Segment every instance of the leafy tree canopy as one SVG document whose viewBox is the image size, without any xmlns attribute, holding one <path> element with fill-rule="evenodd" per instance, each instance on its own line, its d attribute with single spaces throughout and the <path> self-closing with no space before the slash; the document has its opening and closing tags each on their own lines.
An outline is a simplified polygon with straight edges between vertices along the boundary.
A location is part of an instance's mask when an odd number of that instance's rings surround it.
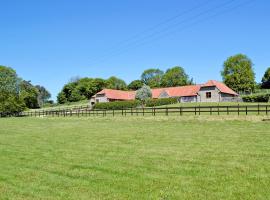
<svg viewBox="0 0 270 200">
<path fill-rule="evenodd" d="M 188 85 L 192 83 L 192 81 L 190 81 L 188 76 L 185 72 L 183 68 L 179 66 L 178 66 L 171 68 L 167 70 L 165 74 L 163 76 L 161 81 L 161 85 L 164 87 L 168 87 L 181 86 Z"/>
<path fill-rule="evenodd" d="M 148 69 L 143 72 L 141 76 L 141 79 L 143 83 L 151 87 L 152 88 L 156 87 L 160 87 L 161 85 L 161 83 L 162 77 L 164 73 L 163 71 L 159 69 L 155 69 L 151 68 L 152 69 Z"/>
<path fill-rule="evenodd" d="M 131 90 L 138 90 L 139 89 L 143 86 L 143 82 L 140 80 L 136 80 L 132 81 L 128 86 L 128 89 Z"/>
<path fill-rule="evenodd" d="M 89 99 L 95 94 L 105 88 L 107 83 L 104 79 L 96 78 L 80 78 L 82 79 L 77 79 L 73 81 L 68 83 L 63 87 L 62 91 L 58 94 L 57 99 L 58 103 L 62 104 L 63 103 L 70 102 L 74 102 L 82 100 Z"/>
<path fill-rule="evenodd" d="M 51 98 L 51 94 L 50 93 L 44 86 L 37 85 L 35 86 L 38 91 L 38 103 L 41 107 Z"/>
<path fill-rule="evenodd" d="M 6 92 L 16 94 L 20 93 L 19 92 L 19 83 L 20 79 L 18 77 L 16 73 L 16 71 L 9 67 L 3 66 L 0 65 L 0 93 L 2 92 Z"/>
<path fill-rule="evenodd" d="M 253 70 L 253 65 L 251 60 L 245 55 L 241 54 L 237 54 L 228 58 L 224 63 L 223 65 L 223 69 L 221 72 L 222 77 L 225 84 L 237 92 L 241 92 L 241 91 L 245 92 L 254 91 L 255 85 L 255 74 Z"/>
<path fill-rule="evenodd" d="M 263 77 L 261 83 L 262 81 L 261 87 L 265 89 L 270 89 L 270 66 L 266 71 Z"/>
<path fill-rule="evenodd" d="M 24 100 L 25 104 L 28 108 L 39 108 L 40 106 L 38 101 L 39 93 L 38 89 L 34 86 L 31 83 L 31 81 L 27 81 L 23 80 L 20 84 L 20 88 L 21 92 L 20 94 L 22 99 Z"/>
<path fill-rule="evenodd" d="M 125 90 L 127 90 L 127 85 L 124 80 L 118 78 L 114 76 L 110 77 L 106 82 L 107 88 L 110 89 Z"/>
<path fill-rule="evenodd" d="M 20 94 L 20 89 L 19 84 L 20 80 L 17 75 L 15 70 L 9 67 L 3 66 L 0 65 L 0 112 L 3 113 L 7 113 L 11 114 L 20 112 L 24 110 L 25 106 L 25 105 L 19 94 Z"/>
</svg>

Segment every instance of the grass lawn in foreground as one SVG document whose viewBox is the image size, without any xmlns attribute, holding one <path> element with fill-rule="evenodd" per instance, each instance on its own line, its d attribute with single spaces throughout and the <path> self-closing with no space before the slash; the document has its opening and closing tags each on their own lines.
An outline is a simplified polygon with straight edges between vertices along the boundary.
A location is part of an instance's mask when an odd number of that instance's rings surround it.
<svg viewBox="0 0 270 200">
<path fill-rule="evenodd" d="M 270 123 L 261 121 L 259 116 L 247 117 L 228 117 L 224 116 L 200 117 L 139 117 L 80 118 L 16 118 L 0 119 L 0 199 L 264 199 L 270 199 Z"/>
</svg>

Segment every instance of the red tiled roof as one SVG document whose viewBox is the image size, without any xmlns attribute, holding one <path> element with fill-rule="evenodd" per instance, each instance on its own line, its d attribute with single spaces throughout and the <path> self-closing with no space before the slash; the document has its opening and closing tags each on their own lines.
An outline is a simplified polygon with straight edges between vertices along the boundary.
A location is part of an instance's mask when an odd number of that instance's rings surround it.
<svg viewBox="0 0 270 200">
<path fill-rule="evenodd" d="M 238 94 L 226 85 L 224 83 L 213 80 L 209 80 L 209 81 L 201 86 L 201 87 L 205 87 L 216 86 L 220 91 L 220 92 L 228 94 L 237 95 L 238 95 Z"/>
<path fill-rule="evenodd" d="M 195 85 L 183 86 L 174 87 L 162 88 L 151 89 L 152 91 L 152 98 L 159 98 L 159 97 L 162 92 L 166 92 L 169 96 L 170 97 L 191 96 L 196 96 L 199 91 L 201 87 L 206 87 L 215 86 L 223 93 L 235 95 L 239 95 L 223 83 L 213 80 L 211 80 L 204 84 Z M 104 94 L 108 99 L 123 100 L 131 100 L 135 99 L 135 97 L 136 91 L 127 91 L 108 89 L 103 89 L 103 90 L 97 93 L 98 94 Z"/>
<path fill-rule="evenodd" d="M 152 97 L 154 98 L 158 98 L 160 96 L 161 92 L 165 92 L 171 97 L 188 96 L 196 96 L 198 92 L 200 89 L 200 85 L 190 85 L 188 86 L 182 86 L 174 87 L 162 88 L 152 89 Z"/>
<path fill-rule="evenodd" d="M 98 94 L 105 94 L 105 95 L 108 99 L 125 100 L 131 100 L 135 99 L 135 91 L 125 91 L 119 90 L 107 89 L 103 89 L 103 90 L 97 93 Z"/>
<path fill-rule="evenodd" d="M 183 86 L 177 87 L 166 88 L 164 89 L 168 94 L 168 95 L 172 97 L 185 96 L 196 96 L 200 89 L 200 85 L 191 85 L 187 86 Z"/>
<path fill-rule="evenodd" d="M 162 91 L 163 93 L 164 89 L 165 88 L 154 88 L 156 89 L 151 89 L 152 93 L 152 98 L 158 98 L 160 95 Z"/>
</svg>

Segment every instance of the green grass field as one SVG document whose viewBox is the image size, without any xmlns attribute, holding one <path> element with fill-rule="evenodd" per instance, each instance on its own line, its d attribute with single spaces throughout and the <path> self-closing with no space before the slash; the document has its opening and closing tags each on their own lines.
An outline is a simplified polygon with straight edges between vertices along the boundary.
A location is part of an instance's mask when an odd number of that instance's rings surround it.
<svg viewBox="0 0 270 200">
<path fill-rule="evenodd" d="M 64 104 L 60 104 L 49 107 L 45 107 L 37 109 L 28 109 L 31 111 L 48 110 L 52 110 L 65 109 L 71 109 L 75 107 L 76 108 L 83 106 L 83 107 L 88 106 L 89 106 L 89 100 L 81 100 L 83 101 L 73 102 L 69 102 Z"/>
<path fill-rule="evenodd" d="M 200 116 L 172 117 L 137 117 L 118 117 L 48 118 L 14 118 L 0 119 L 0 199 L 159 199 L 270 199 L 270 122 L 262 122 L 260 116 L 237 117 L 229 116 L 212 116 L 204 117 Z"/>
</svg>

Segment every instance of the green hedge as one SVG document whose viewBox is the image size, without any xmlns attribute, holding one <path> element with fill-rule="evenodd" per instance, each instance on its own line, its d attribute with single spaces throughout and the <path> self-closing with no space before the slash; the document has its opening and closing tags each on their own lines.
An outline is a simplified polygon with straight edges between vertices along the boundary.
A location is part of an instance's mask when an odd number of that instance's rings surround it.
<svg viewBox="0 0 270 200">
<path fill-rule="evenodd" d="M 256 94 L 244 96 L 242 98 L 244 102 L 269 102 L 270 98 L 270 93 L 268 94 Z"/>
<path fill-rule="evenodd" d="M 119 101 L 100 103 L 96 103 L 94 107 L 94 109 L 108 109 L 106 110 L 114 109 L 131 108 L 141 107 L 141 102 L 137 100 L 132 100 L 130 101 Z M 146 107 L 151 107 L 165 105 L 177 103 L 177 98 L 164 98 L 160 99 L 150 99 L 146 101 Z"/>
<path fill-rule="evenodd" d="M 164 105 L 174 104 L 178 102 L 178 98 L 162 98 L 160 99 L 149 99 L 146 103 L 146 107 L 152 107 Z"/>
<path fill-rule="evenodd" d="M 140 105 L 140 101 L 136 100 L 131 100 L 133 101 L 116 101 L 112 102 L 98 103 L 95 104 L 94 109 L 109 109 L 107 110 L 114 109 L 131 108 L 135 108 L 139 106 Z"/>
</svg>

